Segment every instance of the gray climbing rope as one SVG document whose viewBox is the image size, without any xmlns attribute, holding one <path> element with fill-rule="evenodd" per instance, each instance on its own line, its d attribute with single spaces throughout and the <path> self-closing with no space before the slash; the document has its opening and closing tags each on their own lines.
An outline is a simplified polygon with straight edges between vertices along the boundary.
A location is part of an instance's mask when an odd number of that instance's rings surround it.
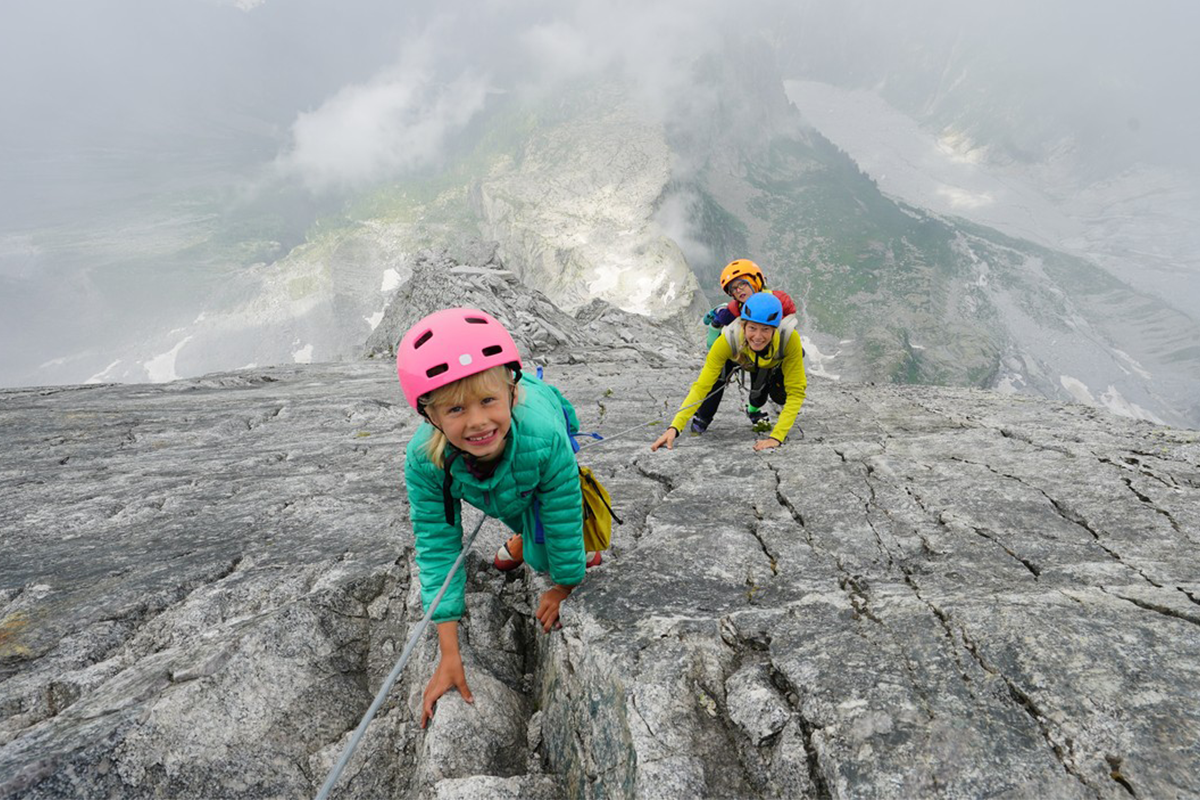
<svg viewBox="0 0 1200 800">
<path fill-rule="evenodd" d="M 378 692 L 349 742 L 317 795 L 315 800 L 326 800 L 365 733 L 367 728 L 401 674 L 414 647 L 430 621 L 451 580 L 460 566 L 487 516 L 483 515 L 465 543 L 441 588 L 427 611 L 410 636 L 397 662 Z"/>
<path fill-rule="evenodd" d="M 584 450 L 641 429 L 661 423 L 661 419 L 655 419 L 609 435 L 595 441 L 583 443 L 579 447 L 579 451 Z M 725 389 L 735 376 L 747 371 L 741 364 L 735 365 L 735 369 L 707 395 L 694 403 L 680 407 L 679 412 L 698 405 L 706 401 L 710 397 Z"/>
</svg>

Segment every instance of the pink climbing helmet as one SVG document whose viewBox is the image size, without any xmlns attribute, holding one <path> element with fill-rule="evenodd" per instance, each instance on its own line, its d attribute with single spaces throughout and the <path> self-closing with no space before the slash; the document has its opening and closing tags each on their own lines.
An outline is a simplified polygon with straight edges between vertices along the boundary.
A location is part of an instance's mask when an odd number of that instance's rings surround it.
<svg viewBox="0 0 1200 800">
<path fill-rule="evenodd" d="M 450 308 L 430 314 L 411 327 L 403 336 L 397 349 L 397 375 L 406 400 L 416 411 L 421 412 L 418 401 L 421 396 L 461 379 L 497 366 L 513 364 L 519 371 L 521 362 L 516 344 L 504 326 L 487 313 L 472 308 Z"/>
</svg>

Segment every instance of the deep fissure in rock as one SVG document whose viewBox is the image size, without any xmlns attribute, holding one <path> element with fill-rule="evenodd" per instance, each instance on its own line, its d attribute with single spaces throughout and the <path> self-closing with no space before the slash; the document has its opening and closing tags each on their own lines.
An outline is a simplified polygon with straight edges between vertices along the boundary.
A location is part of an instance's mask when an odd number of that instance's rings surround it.
<svg viewBox="0 0 1200 800">
<path fill-rule="evenodd" d="M 1064 747 L 1057 742 L 1053 734 L 1052 725 L 1030 696 L 1011 679 L 999 670 L 988 663 L 967 633 L 960 625 L 959 630 L 965 648 L 974 658 L 981 668 L 1003 681 L 1015 703 L 1027 714 L 1037 727 L 1045 741 L 1065 771 L 1082 784 L 1095 792 L 1096 790 L 1079 771 L 1075 763 L 1075 756 L 1073 752 L 1068 755 Z M 1072 744 L 1068 738 L 1066 748 Z"/>
<path fill-rule="evenodd" d="M 815 733 L 823 728 L 805 717 L 802 710 L 802 694 L 783 672 L 770 664 L 768 675 L 788 704 L 796 718 L 804 748 L 809 778 L 814 788 L 817 800 L 832 800 L 833 795 L 829 783 L 821 769 L 819 757 L 813 740 Z"/>
<path fill-rule="evenodd" d="M 1140 608 L 1165 616 L 1181 620 L 1194 625 L 1200 625 L 1200 615 L 1192 616 L 1166 606 L 1156 604 L 1136 598 L 1113 593 L 1104 588 L 1100 587 L 1105 593 L 1130 603 Z"/>
</svg>

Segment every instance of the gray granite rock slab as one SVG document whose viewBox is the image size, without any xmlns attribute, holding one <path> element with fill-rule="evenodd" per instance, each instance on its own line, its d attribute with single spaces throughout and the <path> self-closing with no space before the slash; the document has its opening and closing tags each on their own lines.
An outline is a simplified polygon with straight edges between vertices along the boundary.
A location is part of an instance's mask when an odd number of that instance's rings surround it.
<svg viewBox="0 0 1200 800">
<path fill-rule="evenodd" d="M 1200 447 L 1197 434 L 1061 405 L 970 390 L 842 384 L 814 377 L 799 423 L 805 431 L 776 452 L 757 453 L 734 386 L 705 436 L 683 436 L 673 451 L 647 449 L 675 412 L 697 365 L 628 358 L 573 365 L 562 350 L 545 375 L 577 405 L 584 427 L 609 437 L 578 455 L 608 486 L 624 521 L 602 563 L 563 606 L 564 629 L 546 636 L 530 620 L 545 579 L 491 569 L 491 556 L 509 531 L 489 520 L 465 562 L 469 595 L 460 638 L 475 703 L 447 694 L 428 729 L 419 728 L 420 696 L 437 658 L 429 633 L 365 737 L 334 797 L 372 797 L 1186 797 L 1200 795 L 1200 556 Z M 313 796 L 420 618 L 402 473 L 404 445 L 416 427 L 386 359 L 359 363 L 258 369 L 157 386 L 98 386 L 0 392 L 0 774 L 0 798 Z"/>
</svg>

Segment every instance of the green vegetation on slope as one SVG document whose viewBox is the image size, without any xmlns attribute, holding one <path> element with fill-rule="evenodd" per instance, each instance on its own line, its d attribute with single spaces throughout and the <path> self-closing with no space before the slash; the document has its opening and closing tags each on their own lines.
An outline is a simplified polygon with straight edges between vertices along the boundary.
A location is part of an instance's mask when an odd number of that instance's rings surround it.
<svg viewBox="0 0 1200 800">
<path fill-rule="evenodd" d="M 775 139 L 756 163 L 747 163 L 745 182 L 751 191 L 743 209 L 727 209 L 728 215 L 748 217 L 749 243 L 776 285 L 790 292 L 802 306 L 807 327 L 858 342 L 870 372 L 882 379 L 905 383 L 975 384 L 994 375 L 1002 338 L 994 326 L 997 316 L 983 292 L 972 290 L 976 268 L 955 227 L 929 215 L 899 205 L 882 195 L 875 184 L 844 154 L 820 136 Z"/>
</svg>

